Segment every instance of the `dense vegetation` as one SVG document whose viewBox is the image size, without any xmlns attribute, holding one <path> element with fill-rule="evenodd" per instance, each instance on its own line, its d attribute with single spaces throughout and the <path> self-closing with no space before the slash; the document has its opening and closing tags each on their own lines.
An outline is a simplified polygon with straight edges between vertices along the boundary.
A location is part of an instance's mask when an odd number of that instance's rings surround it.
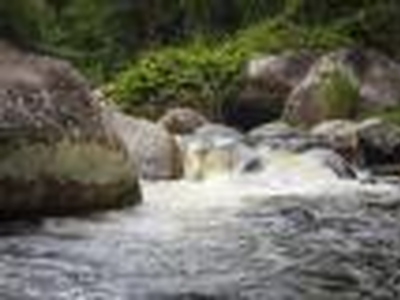
<svg viewBox="0 0 400 300">
<path fill-rule="evenodd" d="M 205 0 L 113 0 L 15 0 L 0 2 L 0 34 L 40 51 L 48 52 L 70 59 L 78 66 L 96 83 L 112 82 L 106 85 L 106 92 L 128 109 L 133 110 L 139 105 L 155 103 L 190 103 L 208 110 L 218 108 L 218 102 L 232 94 L 240 81 L 240 70 L 243 63 L 250 57 L 259 53 L 301 48 L 323 49 L 332 48 L 351 43 L 363 44 L 377 48 L 395 57 L 400 57 L 400 5 L 398 0 Z"/>
</svg>

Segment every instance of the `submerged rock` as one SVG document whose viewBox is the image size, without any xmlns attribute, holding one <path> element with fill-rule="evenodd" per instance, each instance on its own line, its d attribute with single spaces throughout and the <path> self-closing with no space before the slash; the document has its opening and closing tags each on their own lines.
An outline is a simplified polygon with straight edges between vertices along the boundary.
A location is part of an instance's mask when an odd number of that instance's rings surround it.
<svg viewBox="0 0 400 300">
<path fill-rule="evenodd" d="M 166 128 L 170 132 L 173 134 L 190 134 L 194 132 L 198 128 L 199 128 L 208 123 L 208 120 L 202 115 L 194 110 L 187 108 L 176 108 L 170 110 L 159 120 L 159 124 Z"/>
<path fill-rule="evenodd" d="M 301 155 L 309 157 L 319 161 L 320 163 L 328 168 L 337 175 L 338 178 L 355 179 L 356 175 L 355 171 L 350 164 L 343 159 L 344 158 L 332 150 L 324 148 L 316 148 L 308 151 Z"/>
<path fill-rule="evenodd" d="M 173 135 L 168 132 L 165 128 L 158 124 L 153 123 L 144 119 L 138 119 L 124 114 L 112 109 L 106 109 L 106 113 L 111 125 L 126 145 L 130 156 L 137 166 L 139 175 L 141 178 L 153 180 L 170 179 L 182 178 L 182 156 L 178 145 Z"/>
<path fill-rule="evenodd" d="M 7 218 L 18 216 L 34 216 L 40 214 L 63 214 L 89 211 L 95 209 L 117 207 L 138 202 L 140 198 L 139 188 L 134 168 L 128 159 L 126 151 L 112 130 L 105 124 L 98 102 L 91 96 L 88 84 L 69 64 L 59 60 L 25 53 L 1 41 L 0 49 L 0 216 Z"/>
</svg>

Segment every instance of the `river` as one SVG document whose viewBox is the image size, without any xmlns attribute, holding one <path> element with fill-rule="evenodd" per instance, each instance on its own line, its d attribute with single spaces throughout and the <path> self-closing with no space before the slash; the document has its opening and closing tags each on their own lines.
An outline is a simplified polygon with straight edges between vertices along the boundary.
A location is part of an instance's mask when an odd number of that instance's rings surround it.
<svg viewBox="0 0 400 300">
<path fill-rule="evenodd" d="M 399 186 L 382 183 L 361 183 L 356 180 L 338 179 L 325 168 L 317 172 L 283 172 L 281 167 L 259 173 L 222 176 L 199 182 L 187 180 L 171 182 L 142 182 L 144 201 L 141 205 L 128 209 L 78 218 L 47 219 L 39 222 L 25 222 L 2 224 L 0 232 L 0 299 L 5 300 L 176 300 L 217 299 L 292 300 L 400 299 L 400 207 Z"/>
</svg>

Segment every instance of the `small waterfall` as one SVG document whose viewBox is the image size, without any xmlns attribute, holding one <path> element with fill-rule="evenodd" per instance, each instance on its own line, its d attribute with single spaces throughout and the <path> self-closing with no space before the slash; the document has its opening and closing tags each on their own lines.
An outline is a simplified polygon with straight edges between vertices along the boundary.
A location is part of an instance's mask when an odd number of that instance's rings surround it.
<svg viewBox="0 0 400 300">
<path fill-rule="evenodd" d="M 259 177 L 268 182 L 281 182 L 283 186 L 313 182 L 313 183 L 340 178 L 345 178 L 354 177 L 354 173 L 349 165 L 338 155 L 332 151 L 327 149 L 317 148 L 302 152 L 298 152 L 281 149 L 274 149 L 266 146 L 256 147 L 252 147 L 246 144 L 241 137 L 233 136 L 227 136 L 213 135 L 199 138 L 193 137 L 184 137 L 179 139 L 183 154 L 185 178 L 189 180 L 207 180 L 224 177 L 238 177 L 246 176 Z"/>
</svg>

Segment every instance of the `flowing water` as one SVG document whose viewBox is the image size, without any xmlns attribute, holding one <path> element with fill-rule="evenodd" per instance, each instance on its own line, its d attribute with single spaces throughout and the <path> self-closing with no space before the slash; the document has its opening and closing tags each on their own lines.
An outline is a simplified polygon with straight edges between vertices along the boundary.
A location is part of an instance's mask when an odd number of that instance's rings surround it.
<svg viewBox="0 0 400 300">
<path fill-rule="evenodd" d="M 138 207 L 77 219 L 48 219 L 41 222 L 2 224 L 0 231 L 0 299 L 5 300 L 96 300 L 231 299 L 280 300 L 305 299 L 309 300 L 384 299 L 400 299 L 400 195 L 398 186 L 381 183 L 360 183 L 355 180 L 339 179 L 331 169 L 315 162 L 311 157 L 287 156 L 281 154 L 274 157 L 272 165 L 259 172 L 248 174 L 232 174 L 198 182 L 186 180 L 173 182 L 143 183 L 144 203 Z"/>
</svg>

